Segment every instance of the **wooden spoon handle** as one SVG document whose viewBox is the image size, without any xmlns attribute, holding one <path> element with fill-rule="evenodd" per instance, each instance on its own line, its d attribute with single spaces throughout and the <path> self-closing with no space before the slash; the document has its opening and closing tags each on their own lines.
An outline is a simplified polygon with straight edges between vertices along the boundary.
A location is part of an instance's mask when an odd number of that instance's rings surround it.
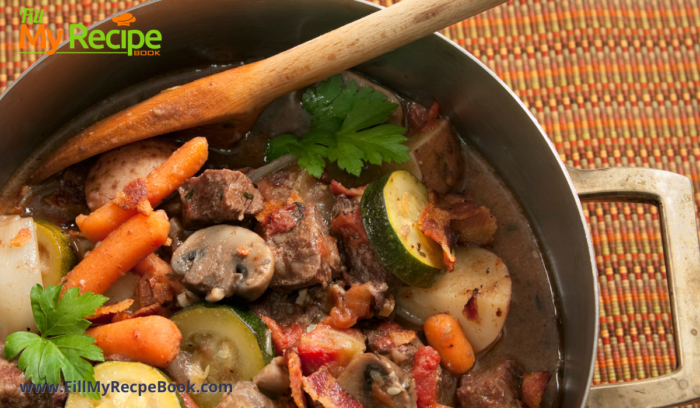
<svg viewBox="0 0 700 408">
<path fill-rule="evenodd" d="M 37 183 L 76 162 L 122 145 L 155 136 L 200 126 L 225 122 L 227 128 L 233 128 L 236 135 L 243 135 L 250 129 L 266 106 L 279 97 L 352 67 L 502 3 L 506 0 L 404 0 L 399 3 L 335 30 L 268 59 L 226 71 L 168 90 L 101 121 L 87 128 L 67 142 L 43 161 L 31 176 L 30 183 Z"/>
<path fill-rule="evenodd" d="M 265 84 L 269 86 L 270 97 L 277 97 L 315 82 L 364 62 L 484 11 L 504 3 L 507 0 L 404 0 L 399 3 L 360 19 L 261 62 L 259 67 L 266 70 Z"/>
</svg>

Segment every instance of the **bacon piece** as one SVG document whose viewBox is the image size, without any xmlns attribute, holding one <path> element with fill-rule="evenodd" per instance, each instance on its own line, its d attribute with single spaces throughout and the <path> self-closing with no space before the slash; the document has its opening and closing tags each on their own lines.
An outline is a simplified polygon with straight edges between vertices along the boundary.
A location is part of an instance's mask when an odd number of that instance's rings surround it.
<svg viewBox="0 0 700 408">
<path fill-rule="evenodd" d="M 145 278 L 145 282 L 148 285 L 154 301 L 153 303 L 164 304 L 173 300 L 173 294 L 171 290 L 170 277 L 163 275 Z M 139 282 L 140 286 L 143 281 L 144 283 L 144 278 L 142 277 Z M 143 308 L 151 304 L 141 304 Z"/>
<path fill-rule="evenodd" d="M 343 389 L 325 367 L 324 367 L 307 377 L 303 378 L 304 389 L 314 400 L 319 402 L 326 408 L 362 408 L 361 404 Z"/>
<path fill-rule="evenodd" d="M 340 329 L 346 329 L 355 325 L 359 319 L 366 318 L 371 318 L 373 314 L 370 309 L 372 299 L 375 295 L 375 289 L 372 282 L 367 282 L 361 285 L 352 287 L 344 294 L 337 298 L 334 306 L 331 311 L 329 316 L 324 319 L 322 323 Z"/>
<path fill-rule="evenodd" d="M 277 209 L 269 214 L 262 222 L 262 228 L 264 232 L 264 236 L 265 240 L 269 240 L 270 237 L 277 234 L 287 232 L 293 229 L 297 224 L 297 219 L 293 214 L 298 212 L 297 205 L 298 204 L 292 203 Z"/>
<path fill-rule="evenodd" d="M 94 323 L 102 323 L 102 322 L 106 323 L 110 322 L 114 314 L 125 311 L 130 308 L 134 301 L 133 299 L 127 299 L 112 305 L 107 306 L 103 306 L 96 309 L 95 314 L 85 317 L 86 320 L 89 320 Z"/>
<path fill-rule="evenodd" d="M 259 213 L 254 216 L 258 222 L 263 222 L 271 213 L 284 206 L 284 203 L 280 200 L 276 199 L 272 199 L 272 200 L 264 202 L 263 206 L 263 210 Z"/>
<path fill-rule="evenodd" d="M 419 215 L 418 226 L 421 231 L 440 245 L 443 250 L 443 260 L 445 265 L 450 272 L 455 268 L 453 266 L 456 261 L 456 257 L 451 250 L 451 238 L 452 232 L 450 228 L 450 215 L 448 212 L 438 208 L 432 204 L 428 204 Z"/>
<path fill-rule="evenodd" d="M 547 388 L 551 377 L 551 373 L 547 371 L 540 371 L 542 372 L 526 373 L 524 374 L 521 388 L 523 400 L 529 408 L 539 408 L 542 400 L 543 395 Z"/>
<path fill-rule="evenodd" d="M 23 228 L 18 231 L 16 236 L 9 241 L 10 245 L 16 247 L 20 247 L 26 245 L 31 239 L 32 234 L 30 228 Z"/>
<path fill-rule="evenodd" d="M 139 299 L 139 304 L 142 309 L 153 304 L 164 304 L 168 302 L 172 302 L 176 296 L 185 291 L 184 287 L 178 280 L 171 278 L 172 270 L 170 264 L 166 262 L 154 254 L 151 254 L 135 266 L 133 271 L 142 276 L 137 285 L 137 291 Z"/>
<path fill-rule="evenodd" d="M 145 215 L 149 215 L 153 210 L 149 201 L 148 200 L 148 192 L 146 180 L 142 178 L 138 178 L 126 184 L 121 191 L 117 193 L 114 203 L 125 210 L 129 210 L 138 209 L 139 212 Z"/>
<path fill-rule="evenodd" d="M 298 408 L 304 408 L 307 406 L 302 388 L 303 384 L 303 380 L 300 357 L 295 351 L 287 351 L 285 354 L 287 361 L 289 373 L 291 390 L 292 396 Z"/>
<path fill-rule="evenodd" d="M 382 322 L 376 330 L 371 331 L 368 337 L 370 347 L 372 351 L 383 353 L 390 352 L 396 348 L 409 343 L 416 339 L 416 334 L 414 331 L 405 329 L 397 323 L 391 322 Z"/>
<path fill-rule="evenodd" d="M 478 321 L 479 319 L 478 307 L 477 298 L 479 293 L 477 288 L 475 288 L 472 293 L 472 295 L 468 301 L 463 308 L 462 313 L 469 321 Z"/>
<path fill-rule="evenodd" d="M 138 202 L 138 203 L 136 208 L 139 213 L 146 215 L 151 215 L 149 214 L 153 212 L 153 210 L 152 206 L 148 199 L 144 198 Z M 166 245 L 169 246 L 170 244 Z"/>
<path fill-rule="evenodd" d="M 327 367 L 332 374 L 337 375 L 349 364 L 352 359 L 364 352 L 366 348 L 365 341 L 365 337 L 360 330 L 354 329 L 337 329 L 320 323 L 316 328 L 302 337 L 298 347 L 298 352 L 302 362 L 303 372 L 308 375 L 323 367 Z"/>
<path fill-rule="evenodd" d="M 422 130 L 425 131 L 433 130 L 439 126 L 437 119 L 440 113 L 440 107 L 438 102 L 434 100 L 429 110 L 428 111 L 426 119 L 426 123 L 423 125 Z"/>
<path fill-rule="evenodd" d="M 294 203 L 304 203 L 304 201 L 298 189 L 297 190 L 296 188 L 291 190 L 289 198 L 287 200 L 287 205 L 290 205 Z"/>
<path fill-rule="evenodd" d="M 171 291 L 174 297 L 176 297 L 184 292 L 186 292 L 186 288 L 184 286 L 179 280 L 175 279 L 171 279 L 169 282 Z"/>
<path fill-rule="evenodd" d="M 462 245 L 478 246 L 487 245 L 492 243 L 494 235 L 497 229 L 497 219 L 493 216 L 488 208 L 481 206 L 475 214 L 467 218 L 460 220 L 453 220 L 450 227 L 455 231 L 459 232 L 458 243 Z"/>
<path fill-rule="evenodd" d="M 168 318 L 172 315 L 172 312 L 168 309 L 159 304 L 154 304 L 149 306 L 141 308 L 132 314 L 131 318 L 135 318 L 142 317 L 158 315 Z"/>
<path fill-rule="evenodd" d="M 480 246 L 490 244 L 493 240 L 493 236 L 497 229 L 497 219 L 493 216 L 488 208 L 482 206 L 478 206 L 471 195 L 467 192 L 457 193 L 450 193 L 440 197 L 433 191 L 430 191 L 430 202 L 439 209 L 445 211 L 449 214 L 450 221 L 449 225 L 450 229 L 458 234 L 457 243 L 461 245 L 474 246 Z M 448 233 L 447 237 L 452 237 Z"/>
<path fill-rule="evenodd" d="M 173 314 L 170 310 L 157 303 L 152 304 L 152 305 L 140 308 L 140 309 L 133 313 L 125 312 L 119 312 L 114 315 L 112 319 L 111 323 L 115 323 L 121 321 L 141 317 L 152 316 L 159 315 L 168 318 Z"/>
<path fill-rule="evenodd" d="M 438 380 L 438 369 L 440 362 L 440 357 L 436 350 L 429 346 L 425 346 L 419 348 L 414 357 L 411 375 L 415 382 L 415 386 L 417 401 L 417 408 L 447 408 L 437 403 L 436 397 Z"/>
<path fill-rule="evenodd" d="M 332 179 L 330 186 L 330 190 L 333 195 L 339 195 L 343 194 L 350 198 L 361 197 L 366 189 L 366 186 L 355 188 L 351 188 L 349 189 L 345 187 L 340 183 Z"/>
<path fill-rule="evenodd" d="M 434 101 L 429 110 L 422 105 L 415 103 L 409 103 L 407 115 L 408 118 L 409 128 L 416 129 L 420 131 L 429 131 L 435 129 L 438 124 L 437 119 L 439 116 L 440 107 L 438 101 Z"/>
<path fill-rule="evenodd" d="M 137 292 L 140 305 L 149 306 L 157 303 L 157 302 L 151 288 L 148 278 L 141 277 L 137 284 Z"/>
<path fill-rule="evenodd" d="M 272 318 L 265 316 L 261 316 L 261 318 L 266 324 L 270 330 L 273 342 L 279 356 L 283 356 L 286 351 L 295 349 L 298 345 L 304 333 L 304 329 L 298 324 L 294 324 L 288 327 L 282 327 Z"/>
<path fill-rule="evenodd" d="M 430 202 L 440 209 L 448 212 L 452 220 L 465 219 L 475 214 L 480 209 L 473 198 L 468 192 L 454 193 L 449 193 L 439 197 L 435 191 L 429 190 Z"/>
<path fill-rule="evenodd" d="M 388 331 L 389 337 L 396 346 L 401 346 L 409 343 L 416 339 L 417 337 L 415 332 L 411 330 L 407 330 L 397 325 L 395 325 L 399 328 L 394 328 Z"/>
</svg>

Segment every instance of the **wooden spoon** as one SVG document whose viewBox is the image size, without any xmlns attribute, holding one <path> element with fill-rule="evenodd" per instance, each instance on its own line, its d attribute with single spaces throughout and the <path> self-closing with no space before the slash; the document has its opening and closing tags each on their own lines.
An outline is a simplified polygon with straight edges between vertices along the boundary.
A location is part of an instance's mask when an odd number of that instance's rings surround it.
<svg viewBox="0 0 700 408">
<path fill-rule="evenodd" d="M 270 58 L 226 71 L 168 90 L 92 125 L 65 143 L 40 164 L 30 179 L 30 183 L 38 183 L 65 168 L 87 158 L 123 145 L 147 138 L 194 127 L 225 122 L 239 134 L 244 134 L 251 128 L 267 105 L 280 96 L 309 85 L 404 45 L 505 2 L 505 0 L 404 0 L 399 3 L 344 26 Z"/>
</svg>

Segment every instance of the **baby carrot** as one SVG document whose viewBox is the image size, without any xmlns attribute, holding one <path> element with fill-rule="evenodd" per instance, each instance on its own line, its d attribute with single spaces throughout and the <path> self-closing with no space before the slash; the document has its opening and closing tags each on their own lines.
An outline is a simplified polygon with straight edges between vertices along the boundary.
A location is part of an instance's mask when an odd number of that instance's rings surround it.
<svg viewBox="0 0 700 408">
<path fill-rule="evenodd" d="M 187 142 L 173 153 L 168 159 L 155 169 L 145 178 L 147 189 L 148 200 L 153 207 L 166 198 L 188 179 L 194 175 L 203 165 L 206 161 L 208 156 L 208 145 L 205 137 L 197 137 Z M 87 238 L 94 242 L 102 240 L 113 230 L 139 211 L 135 209 L 124 209 L 113 201 L 106 204 L 89 215 L 79 215 L 76 219 L 77 225 Z"/>
<path fill-rule="evenodd" d="M 152 213 L 148 216 L 141 214 L 137 214 L 121 225 L 111 233 L 93 250 L 66 276 L 62 293 L 72 287 L 79 287 L 82 293 L 91 292 L 98 294 L 102 294 L 116 281 L 143 259 L 153 252 L 168 239 L 169 223 L 165 212 L 161 210 Z"/>
<path fill-rule="evenodd" d="M 473 348 L 467 339 L 457 320 L 453 317 L 447 314 L 438 314 L 431 317 L 424 322 L 424 330 L 426 338 L 430 346 L 434 348 L 439 354 L 444 368 L 455 374 L 464 374 L 473 366 L 475 359 Z"/>
<path fill-rule="evenodd" d="M 141 362 L 157 367 L 164 367 L 171 363 L 179 353 L 182 336 L 176 325 L 168 319 L 161 316 L 150 316 L 130 319 L 92 328 L 87 330 L 86 334 L 93 336 L 96 341 L 96 345 L 102 349 L 106 360 L 125 360 Z"/>
</svg>

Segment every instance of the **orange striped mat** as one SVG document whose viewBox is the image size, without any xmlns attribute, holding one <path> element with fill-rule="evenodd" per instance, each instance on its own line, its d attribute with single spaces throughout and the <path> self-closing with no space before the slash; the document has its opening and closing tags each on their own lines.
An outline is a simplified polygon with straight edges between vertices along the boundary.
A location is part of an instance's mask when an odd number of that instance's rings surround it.
<svg viewBox="0 0 700 408">
<path fill-rule="evenodd" d="M 566 164 L 586 169 L 613 166 L 643 166 L 673 171 L 691 177 L 696 192 L 700 192 L 697 161 L 700 157 L 698 141 L 700 82 L 700 0 L 548 0 L 517 0 L 444 30 L 444 34 L 482 60 L 516 92 L 543 126 Z M 675 370 L 676 360 L 657 208 L 648 204 L 596 203 L 584 206 L 595 246 L 601 293 L 601 329 L 594 383 L 627 381 L 659 376 Z M 0 91 L 4 89 L 37 59 L 36 55 L 19 53 L 19 29 L 18 11 L 21 6 L 45 7 L 50 24 L 65 25 L 78 22 L 89 25 L 142 1 L 0 0 Z M 393 0 L 374 0 L 383 5 L 391 5 Z"/>
</svg>

